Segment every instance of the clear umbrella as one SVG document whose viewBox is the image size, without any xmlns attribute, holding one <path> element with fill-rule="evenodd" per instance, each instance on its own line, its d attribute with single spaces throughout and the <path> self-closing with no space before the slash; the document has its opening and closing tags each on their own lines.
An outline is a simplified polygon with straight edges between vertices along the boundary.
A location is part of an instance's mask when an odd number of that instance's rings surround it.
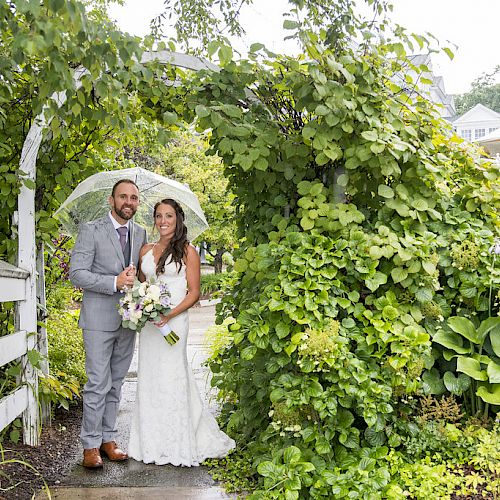
<svg viewBox="0 0 500 500">
<path fill-rule="evenodd" d="M 63 233 L 76 237 L 80 223 L 91 221 L 101 217 L 107 213 L 110 209 L 108 201 L 113 185 L 121 179 L 131 179 L 138 185 L 140 196 L 140 205 L 133 220 L 147 229 L 151 240 L 153 225 L 153 207 L 159 201 L 166 198 L 174 198 L 182 207 L 185 214 L 185 222 L 188 232 L 188 238 L 191 242 L 209 227 L 197 197 L 187 186 L 176 181 L 139 167 L 125 169 L 99 172 L 89 177 L 80 183 L 54 214 L 61 224 Z"/>
</svg>

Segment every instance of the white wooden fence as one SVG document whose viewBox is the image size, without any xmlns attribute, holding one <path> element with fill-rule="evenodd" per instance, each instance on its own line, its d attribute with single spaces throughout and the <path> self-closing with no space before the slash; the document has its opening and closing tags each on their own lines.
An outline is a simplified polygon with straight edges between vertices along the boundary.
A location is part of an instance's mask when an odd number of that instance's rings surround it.
<svg viewBox="0 0 500 500">
<path fill-rule="evenodd" d="M 21 357 L 22 370 L 21 383 L 15 391 L 0 400 L 0 429 L 4 428 L 23 413 L 23 439 L 26 444 L 37 445 L 39 436 L 39 415 L 37 399 L 37 376 L 35 370 L 30 365 L 27 358 L 27 351 L 36 347 L 36 297 L 34 302 L 30 294 L 31 282 L 31 276 L 29 272 L 0 261 L 0 302 L 7 302 L 16 301 L 16 308 L 15 333 L 0 337 L 0 367 Z"/>
<path fill-rule="evenodd" d="M 37 263 L 35 233 L 35 191 L 22 184 L 18 198 L 17 210 L 13 222 L 17 226 L 18 238 L 18 268 L 0 261 L 0 302 L 16 301 L 15 325 L 16 333 L 0 337 L 0 367 L 21 357 L 22 371 L 21 383 L 15 391 L 0 401 L 0 430 L 2 430 L 22 413 L 23 419 L 23 443 L 34 446 L 38 445 L 41 427 L 40 416 L 41 406 L 38 401 L 38 377 L 35 368 L 30 364 L 27 353 L 35 348 L 46 356 L 47 346 L 46 337 L 38 340 L 37 327 Z M 21 179 L 27 179 L 34 182 L 36 178 L 36 161 L 42 138 L 42 131 L 48 124 L 43 111 L 35 119 L 24 142 L 20 162 Z M 45 290 L 43 280 L 43 254 L 38 260 L 39 272 L 41 279 L 38 283 L 42 306 L 44 302 Z M 51 98 L 59 107 L 66 101 L 66 91 L 54 93 Z M 77 69 L 75 75 L 77 87 L 81 85 L 80 78 L 85 70 Z M 46 332 L 42 328 L 42 336 Z"/>
</svg>

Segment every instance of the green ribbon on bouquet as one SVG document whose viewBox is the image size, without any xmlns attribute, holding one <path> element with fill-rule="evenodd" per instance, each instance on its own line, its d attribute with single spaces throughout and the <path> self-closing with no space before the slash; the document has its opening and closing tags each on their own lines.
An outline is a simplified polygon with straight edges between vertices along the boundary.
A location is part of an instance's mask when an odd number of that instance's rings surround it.
<svg viewBox="0 0 500 500">
<path fill-rule="evenodd" d="M 168 344 L 171 345 L 172 345 L 176 344 L 179 339 L 179 336 L 174 332 L 172 331 L 163 337 Z"/>
<path fill-rule="evenodd" d="M 168 324 L 166 324 L 160 327 L 157 327 L 165 340 L 169 345 L 173 345 L 176 344 L 179 339 L 179 336 L 170 328 Z"/>
</svg>

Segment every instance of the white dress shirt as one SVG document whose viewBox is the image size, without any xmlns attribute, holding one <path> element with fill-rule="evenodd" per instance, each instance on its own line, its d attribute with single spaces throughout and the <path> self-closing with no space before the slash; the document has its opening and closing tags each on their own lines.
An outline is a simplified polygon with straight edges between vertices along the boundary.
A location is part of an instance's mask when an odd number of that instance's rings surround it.
<svg viewBox="0 0 500 500">
<path fill-rule="evenodd" d="M 119 239 L 120 237 L 119 233 L 116 230 L 121 227 L 126 227 L 128 231 L 129 229 L 129 222 L 128 220 L 126 224 L 122 225 L 113 217 L 111 211 L 108 213 L 113 225 L 115 229 L 117 238 Z M 117 287 L 116 285 L 117 281 L 117 277 L 115 275 L 114 282 L 114 289 L 115 293 L 117 291 Z M 128 243 L 128 240 L 129 234 L 127 230 L 126 240 Z"/>
</svg>

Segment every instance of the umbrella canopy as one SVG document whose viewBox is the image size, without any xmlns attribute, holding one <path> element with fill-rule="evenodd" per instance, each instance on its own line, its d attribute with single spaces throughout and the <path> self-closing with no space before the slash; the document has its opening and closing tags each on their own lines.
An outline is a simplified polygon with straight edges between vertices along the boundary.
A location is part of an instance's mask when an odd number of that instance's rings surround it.
<svg viewBox="0 0 500 500">
<path fill-rule="evenodd" d="M 122 179 L 129 179 L 135 182 L 139 189 L 140 204 L 133 220 L 147 229 L 150 237 L 152 236 L 153 224 L 153 207 L 159 201 L 166 198 L 172 198 L 180 204 L 184 211 L 189 240 L 192 241 L 209 227 L 197 197 L 187 186 L 176 181 L 139 167 L 128 169 L 98 172 L 81 182 L 53 215 L 61 222 L 64 233 L 73 236 L 77 235 L 80 224 L 100 218 L 110 211 L 110 207 L 108 201 L 112 188 L 116 182 Z"/>
</svg>

